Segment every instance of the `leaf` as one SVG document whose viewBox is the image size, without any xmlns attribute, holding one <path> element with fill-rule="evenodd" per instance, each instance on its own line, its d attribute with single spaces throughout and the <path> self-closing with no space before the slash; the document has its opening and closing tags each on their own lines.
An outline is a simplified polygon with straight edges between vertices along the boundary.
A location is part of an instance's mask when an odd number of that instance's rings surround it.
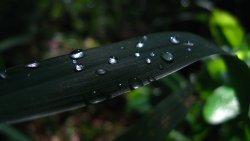
<svg viewBox="0 0 250 141">
<path fill-rule="evenodd" d="M 112 98 L 118 95 L 123 94 L 166 76 L 202 58 L 213 54 L 220 53 L 224 54 L 224 52 L 202 38 L 198 36 L 188 33 L 177 32 L 169 33 L 158 33 L 131 39 L 98 48 L 91 49 L 84 51 L 79 51 L 74 54 L 61 56 L 36 63 L 14 67 L 1 72 L 2 80 L 0 78 L 0 122 L 16 122 L 35 118 L 73 109 L 100 102 L 101 101 Z M 80 58 L 76 59 L 72 59 L 72 55 Z"/>
<path fill-rule="evenodd" d="M 115 141 L 140 140 L 143 141 L 163 141 L 165 138 L 168 132 L 174 128 L 178 123 L 184 119 L 189 107 L 191 106 L 194 101 L 194 96 L 190 95 L 193 91 L 191 86 L 187 86 L 187 87 L 178 91 L 178 92 L 167 97 L 158 104 L 154 110 L 138 123 L 133 127 L 125 133 L 116 139 Z"/>
<path fill-rule="evenodd" d="M 0 133 L 4 134 L 12 140 L 10 141 L 30 141 L 32 140 L 28 138 L 20 132 L 14 128 L 9 125 L 4 124 L 0 124 Z"/>
<path fill-rule="evenodd" d="M 224 11 L 216 9 L 216 10 L 213 11 L 209 21 L 210 27 L 211 32 L 213 36 L 214 36 L 218 43 L 222 45 L 227 44 L 231 46 L 235 49 L 240 47 L 240 46 L 244 40 L 244 34 L 245 34 L 241 26 L 236 18 L 228 13 Z"/>
<path fill-rule="evenodd" d="M 205 118 L 209 123 L 214 124 L 219 124 L 224 122 L 228 120 L 233 118 L 239 114 L 239 104 L 236 98 L 235 94 L 234 89 L 231 88 L 226 86 L 220 86 L 210 95 L 204 107 L 204 109 L 203 113 Z"/>
</svg>

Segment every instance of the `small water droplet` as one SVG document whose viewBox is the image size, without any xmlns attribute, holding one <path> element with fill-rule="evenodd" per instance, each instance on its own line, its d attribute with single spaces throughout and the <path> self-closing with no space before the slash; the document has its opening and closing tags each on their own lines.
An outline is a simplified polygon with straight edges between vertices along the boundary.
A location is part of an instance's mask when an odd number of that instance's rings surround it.
<svg viewBox="0 0 250 141">
<path fill-rule="evenodd" d="M 117 57 L 113 56 L 112 55 L 109 59 L 109 64 L 116 64 L 117 62 Z"/>
<path fill-rule="evenodd" d="M 132 82 L 130 82 L 130 86 L 131 90 L 134 90 L 139 88 L 143 86 L 143 82 L 139 79 L 138 78 L 134 78 Z"/>
<path fill-rule="evenodd" d="M 145 35 L 142 37 L 144 41 L 145 41 L 149 38 Z"/>
<path fill-rule="evenodd" d="M 156 79 L 152 76 L 148 76 L 148 81 L 151 82 L 155 81 Z"/>
<path fill-rule="evenodd" d="M 151 60 L 152 59 L 148 58 L 145 60 L 147 64 L 151 64 Z"/>
<path fill-rule="evenodd" d="M 136 45 L 137 48 L 142 48 L 144 45 L 144 43 L 140 41 L 140 43 L 139 41 Z"/>
<path fill-rule="evenodd" d="M 78 49 L 73 51 L 70 53 L 70 58 L 73 59 L 79 59 L 85 56 L 85 53 L 82 51 L 84 50 Z"/>
<path fill-rule="evenodd" d="M 172 53 L 168 52 L 166 52 L 162 54 L 162 58 L 166 61 L 169 62 L 173 61 L 174 57 Z"/>
<path fill-rule="evenodd" d="M 153 53 L 152 51 L 150 54 L 151 57 L 154 57 L 155 55 L 154 51 Z"/>
<path fill-rule="evenodd" d="M 104 75 L 108 72 L 104 69 L 97 69 L 96 72 L 96 74 L 100 75 Z"/>
<path fill-rule="evenodd" d="M 179 44 L 181 42 L 175 37 L 177 36 L 171 36 L 170 38 L 170 42 L 173 44 Z"/>
<path fill-rule="evenodd" d="M 7 74 L 4 72 L 0 72 L 0 78 L 3 79 L 7 79 Z"/>
<path fill-rule="evenodd" d="M 187 52 L 188 50 L 189 52 L 193 50 L 191 48 L 187 48 Z"/>
<path fill-rule="evenodd" d="M 31 63 L 26 65 L 27 68 L 38 68 L 40 65 L 40 63 L 39 63 L 35 61 L 36 62 Z"/>
<path fill-rule="evenodd" d="M 159 67 L 160 70 L 163 70 L 164 68 L 162 64 L 160 64 Z"/>
<path fill-rule="evenodd" d="M 122 88 L 123 86 L 122 82 L 121 84 L 120 82 L 118 85 L 119 88 Z"/>
<path fill-rule="evenodd" d="M 123 46 L 121 46 L 120 49 L 123 50 L 126 48 Z"/>
<path fill-rule="evenodd" d="M 190 46 L 194 46 L 194 43 L 190 41 L 186 41 L 188 42 L 184 43 L 184 45 Z"/>
<path fill-rule="evenodd" d="M 77 60 L 72 60 L 73 64 L 76 64 L 77 62 Z"/>
<path fill-rule="evenodd" d="M 81 64 L 76 64 L 75 67 L 75 71 L 79 72 L 83 70 L 84 66 Z"/>
<path fill-rule="evenodd" d="M 134 53 L 135 57 L 140 57 L 140 53 L 138 52 L 136 52 Z"/>
</svg>

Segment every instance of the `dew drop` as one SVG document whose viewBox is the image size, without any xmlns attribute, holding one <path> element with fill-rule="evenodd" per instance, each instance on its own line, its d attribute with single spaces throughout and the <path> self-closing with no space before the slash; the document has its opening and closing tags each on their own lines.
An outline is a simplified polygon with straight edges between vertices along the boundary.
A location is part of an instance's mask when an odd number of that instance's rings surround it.
<svg viewBox="0 0 250 141">
<path fill-rule="evenodd" d="M 7 74 L 4 72 L 0 72 L 0 78 L 3 79 L 7 79 Z"/>
<path fill-rule="evenodd" d="M 190 46 L 194 46 L 194 43 L 190 41 L 186 41 L 188 42 L 184 43 L 184 45 Z"/>
<path fill-rule="evenodd" d="M 73 64 L 76 64 L 78 62 L 76 60 L 72 60 Z"/>
<path fill-rule="evenodd" d="M 136 45 L 137 48 L 142 48 L 144 45 L 144 43 L 140 41 L 140 43 L 139 41 Z"/>
<path fill-rule="evenodd" d="M 151 60 L 152 59 L 148 58 L 145 60 L 147 64 L 151 64 Z"/>
<path fill-rule="evenodd" d="M 166 52 L 162 54 L 162 58 L 166 61 L 169 62 L 173 61 L 174 57 L 172 53 L 168 52 Z"/>
<path fill-rule="evenodd" d="M 145 41 L 149 38 L 145 35 L 142 37 L 144 41 Z"/>
<path fill-rule="evenodd" d="M 104 69 L 97 69 L 96 72 L 96 74 L 100 75 L 104 75 L 108 72 Z"/>
<path fill-rule="evenodd" d="M 40 63 L 39 63 L 35 61 L 36 62 L 31 63 L 26 65 L 27 68 L 34 68 L 32 69 L 37 68 L 40 66 Z"/>
<path fill-rule="evenodd" d="M 134 53 L 135 57 L 140 57 L 140 53 L 138 52 L 136 52 Z"/>
<path fill-rule="evenodd" d="M 117 62 L 117 57 L 113 56 L 112 55 L 109 59 L 109 64 L 116 64 Z"/>
<path fill-rule="evenodd" d="M 84 57 L 85 53 L 82 51 L 84 50 L 79 49 L 72 51 L 70 54 L 70 58 L 73 59 L 79 59 L 83 57 Z"/>
<path fill-rule="evenodd" d="M 179 44 L 181 42 L 175 37 L 177 36 L 171 36 L 170 38 L 170 42 L 173 44 Z"/>
<path fill-rule="evenodd" d="M 121 84 L 120 82 L 118 85 L 119 88 L 122 88 L 123 86 L 122 82 Z"/>
<path fill-rule="evenodd" d="M 81 64 L 76 64 L 75 67 L 75 71 L 79 72 L 83 70 L 84 66 Z"/>
<path fill-rule="evenodd" d="M 126 48 L 123 46 L 121 46 L 120 49 L 123 50 Z"/>
<path fill-rule="evenodd" d="M 133 81 L 130 82 L 130 86 L 129 84 L 131 90 L 134 90 L 139 88 L 143 86 L 143 82 L 139 79 L 138 78 L 134 78 Z"/>
<path fill-rule="evenodd" d="M 188 50 L 189 52 L 193 50 L 191 48 L 187 48 L 187 52 Z"/>
<path fill-rule="evenodd" d="M 152 51 L 150 54 L 151 57 L 154 57 L 155 55 L 154 51 L 153 53 Z"/>
<path fill-rule="evenodd" d="M 151 82 L 155 81 L 156 79 L 152 76 L 148 76 L 148 81 Z"/>
</svg>

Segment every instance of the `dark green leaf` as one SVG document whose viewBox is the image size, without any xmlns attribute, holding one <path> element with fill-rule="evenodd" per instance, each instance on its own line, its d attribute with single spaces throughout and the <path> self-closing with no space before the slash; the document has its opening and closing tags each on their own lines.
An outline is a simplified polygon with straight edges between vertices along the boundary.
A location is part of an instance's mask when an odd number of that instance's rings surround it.
<svg viewBox="0 0 250 141">
<path fill-rule="evenodd" d="M 4 124 L 0 124 L 0 133 L 4 134 L 5 135 L 12 141 L 30 141 L 32 140 L 28 138 L 19 131 L 17 130 L 13 127 L 9 125 Z"/>
<path fill-rule="evenodd" d="M 200 37 L 189 33 L 174 32 L 172 33 L 158 33 L 132 39 L 97 48 L 91 49 L 84 51 L 84 57 L 74 60 L 68 55 L 61 56 L 40 62 L 39 68 L 28 68 L 23 65 L 8 69 L 1 72 L 5 79 L 0 79 L 0 122 L 11 122 L 30 119 L 43 116 L 57 112 L 69 110 L 105 100 L 130 91 L 153 81 L 159 79 L 176 71 L 204 57 L 214 54 L 224 52 Z M 78 69 L 84 68 L 82 71 L 75 71 L 76 64 L 81 65 Z M 140 53 L 139 57 L 134 56 L 136 52 Z M 110 58 L 114 64 L 108 63 Z M 113 58 L 117 59 L 115 64 Z"/>
</svg>

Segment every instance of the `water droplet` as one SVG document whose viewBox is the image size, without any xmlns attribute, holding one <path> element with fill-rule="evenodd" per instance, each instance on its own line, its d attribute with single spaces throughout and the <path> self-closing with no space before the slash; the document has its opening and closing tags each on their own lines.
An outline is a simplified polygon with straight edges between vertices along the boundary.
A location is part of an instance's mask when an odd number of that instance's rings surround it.
<svg viewBox="0 0 250 141">
<path fill-rule="evenodd" d="M 170 42 L 173 44 L 179 44 L 181 42 L 175 37 L 177 36 L 171 36 L 170 38 Z"/>
<path fill-rule="evenodd" d="M 143 82 L 139 79 L 138 78 L 134 78 L 132 82 L 130 82 L 130 86 L 131 90 L 137 89 L 143 86 Z"/>
<path fill-rule="evenodd" d="M 118 85 L 119 88 L 122 88 L 123 86 L 122 82 L 121 84 L 120 82 Z"/>
<path fill-rule="evenodd" d="M 121 46 L 120 49 L 123 50 L 126 48 L 123 46 Z"/>
<path fill-rule="evenodd" d="M 163 70 L 164 68 L 162 64 L 160 64 L 159 67 L 160 70 Z"/>
<path fill-rule="evenodd" d="M 76 64 L 77 62 L 77 60 L 72 60 L 73 64 Z"/>
<path fill-rule="evenodd" d="M 108 72 L 104 69 L 97 69 L 96 72 L 96 74 L 100 75 L 104 75 Z"/>
<path fill-rule="evenodd" d="M 140 41 L 140 43 L 139 41 L 136 45 L 137 48 L 142 48 L 144 45 L 144 43 Z"/>
<path fill-rule="evenodd" d="M 152 76 L 148 76 L 148 81 L 151 82 L 155 81 L 156 79 Z"/>
<path fill-rule="evenodd" d="M 149 38 L 145 35 L 142 37 L 144 41 L 145 41 Z"/>
<path fill-rule="evenodd" d="M 184 45 L 190 46 L 194 46 L 194 43 L 190 41 L 186 41 L 188 42 L 184 43 Z"/>
<path fill-rule="evenodd" d="M 7 74 L 4 72 L 0 72 L 0 78 L 3 79 L 7 79 Z"/>
<path fill-rule="evenodd" d="M 83 70 L 84 66 L 81 64 L 76 64 L 75 67 L 75 71 L 79 72 Z"/>
<path fill-rule="evenodd" d="M 188 50 L 189 52 L 193 50 L 191 48 L 187 48 L 187 52 Z"/>
<path fill-rule="evenodd" d="M 112 55 L 109 59 L 109 64 L 116 64 L 117 62 L 117 57 L 113 56 Z"/>
<path fill-rule="evenodd" d="M 40 63 L 39 63 L 35 61 L 36 62 L 31 63 L 26 65 L 27 68 L 38 68 L 40 65 Z"/>
<path fill-rule="evenodd" d="M 79 49 L 72 51 L 70 54 L 70 58 L 73 59 L 79 59 L 83 57 L 84 57 L 85 53 L 82 51 L 84 50 Z"/>
<path fill-rule="evenodd" d="M 152 51 L 150 54 L 151 57 L 154 57 L 155 55 L 154 51 L 153 53 Z"/>
<path fill-rule="evenodd" d="M 145 60 L 147 64 L 151 64 L 151 60 L 152 59 L 148 58 Z"/>
<path fill-rule="evenodd" d="M 140 53 L 138 52 L 136 52 L 134 53 L 135 57 L 140 57 Z"/>
<path fill-rule="evenodd" d="M 94 104 L 98 103 L 102 101 L 106 100 L 106 96 L 105 98 L 103 94 L 98 92 L 95 90 L 93 91 L 92 91 L 91 95 L 88 97 L 89 101 L 88 99 L 89 103 Z"/>
<path fill-rule="evenodd" d="M 173 61 L 174 57 L 172 53 L 168 52 L 166 52 L 162 54 L 162 58 L 166 61 L 169 62 Z"/>
</svg>

